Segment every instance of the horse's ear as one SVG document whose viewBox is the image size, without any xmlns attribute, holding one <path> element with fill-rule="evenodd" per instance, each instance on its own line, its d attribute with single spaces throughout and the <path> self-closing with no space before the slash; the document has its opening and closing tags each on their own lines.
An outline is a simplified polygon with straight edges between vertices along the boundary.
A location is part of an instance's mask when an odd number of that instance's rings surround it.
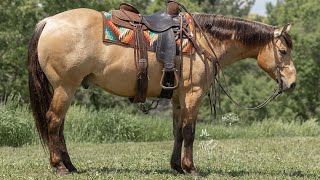
<svg viewBox="0 0 320 180">
<path fill-rule="evenodd" d="M 293 24 L 292 23 L 288 23 L 285 27 L 287 28 L 283 30 L 285 31 L 283 32 L 287 32 L 288 33 L 292 27 Z"/>
<path fill-rule="evenodd" d="M 276 38 L 280 36 L 285 32 L 288 33 L 290 30 L 292 26 L 292 23 L 290 23 L 284 26 L 285 27 L 277 28 L 274 32 L 274 37 L 276 37 Z"/>
</svg>

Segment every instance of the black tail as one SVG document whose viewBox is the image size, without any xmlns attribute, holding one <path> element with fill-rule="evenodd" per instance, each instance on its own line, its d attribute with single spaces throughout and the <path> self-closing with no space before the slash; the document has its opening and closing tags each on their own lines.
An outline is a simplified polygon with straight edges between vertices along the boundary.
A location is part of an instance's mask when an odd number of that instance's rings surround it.
<svg viewBox="0 0 320 180">
<path fill-rule="evenodd" d="M 49 109 L 50 104 L 52 97 L 52 93 L 51 86 L 46 76 L 42 70 L 39 63 L 38 56 L 38 45 L 39 39 L 44 28 L 46 24 L 46 20 L 42 20 L 37 26 L 28 47 L 28 61 L 29 83 L 29 88 L 31 107 L 33 114 L 37 130 L 40 136 L 41 141 L 44 146 L 48 144 L 48 127 L 46 119 L 46 114 Z"/>
</svg>

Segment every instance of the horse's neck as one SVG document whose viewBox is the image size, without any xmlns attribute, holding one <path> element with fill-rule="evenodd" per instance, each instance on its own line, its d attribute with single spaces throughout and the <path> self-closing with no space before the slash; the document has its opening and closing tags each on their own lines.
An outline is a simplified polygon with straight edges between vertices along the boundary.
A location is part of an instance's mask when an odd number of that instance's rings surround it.
<svg viewBox="0 0 320 180">
<path fill-rule="evenodd" d="M 248 47 L 240 43 L 235 40 L 226 40 L 223 42 L 213 39 L 212 42 L 213 42 L 213 46 L 216 52 L 218 58 L 220 62 L 223 66 L 226 66 L 234 63 L 240 60 L 242 60 L 248 58 L 252 58 L 256 59 L 260 50 L 263 47 Z"/>
</svg>

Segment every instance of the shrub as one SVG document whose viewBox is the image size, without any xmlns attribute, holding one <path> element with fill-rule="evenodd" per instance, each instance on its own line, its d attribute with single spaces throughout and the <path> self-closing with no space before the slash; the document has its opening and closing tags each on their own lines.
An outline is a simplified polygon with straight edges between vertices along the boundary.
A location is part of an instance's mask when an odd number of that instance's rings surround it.
<svg viewBox="0 0 320 180">
<path fill-rule="evenodd" d="M 160 117 L 141 115 L 133 115 L 127 112 L 126 109 L 105 109 L 95 110 L 84 106 L 72 105 L 67 114 L 65 126 L 65 136 L 68 142 L 82 142 L 101 143 L 151 141 L 156 141 L 173 140 L 172 125 L 172 121 Z M 199 138 L 202 129 L 206 129 L 212 139 L 250 138 L 254 138 L 284 136 L 320 136 L 320 129 L 316 119 L 312 119 L 302 123 L 293 121 L 290 122 L 270 119 L 266 119 L 261 122 L 257 121 L 247 125 L 240 123 L 235 124 L 229 123 L 230 124 L 220 123 L 213 124 L 197 123 L 196 138 Z M 22 103 L 19 97 L 13 95 L 0 103 L 0 146 L 10 146 L 15 147 L 39 143 L 39 139 L 35 129 L 32 116 L 27 105 Z"/>
<path fill-rule="evenodd" d="M 20 97 L 12 95 L 0 103 L 0 146 L 10 146 L 15 147 L 23 145 L 32 143 L 35 138 L 35 133 L 34 122 L 32 121 L 32 117 L 28 110 L 27 105 L 21 105 Z"/>
</svg>

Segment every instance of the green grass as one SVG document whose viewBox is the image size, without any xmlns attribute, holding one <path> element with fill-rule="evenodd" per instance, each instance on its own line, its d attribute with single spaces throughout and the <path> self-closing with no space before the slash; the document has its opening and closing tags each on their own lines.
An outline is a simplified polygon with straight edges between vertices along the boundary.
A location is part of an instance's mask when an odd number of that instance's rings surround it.
<svg viewBox="0 0 320 180">
<path fill-rule="evenodd" d="M 233 178 L 240 179 L 320 179 L 320 139 L 309 137 L 297 137 L 293 138 L 269 138 L 245 139 L 216 140 L 210 145 L 215 145 L 210 153 L 198 147 L 201 140 L 196 140 L 195 145 L 195 164 L 202 176 L 197 179 L 229 179 Z M 169 161 L 173 142 L 167 141 L 165 142 L 132 143 L 97 144 L 85 143 L 71 143 L 69 150 L 74 163 L 80 172 L 76 174 L 65 176 L 61 179 L 196 179 L 188 176 L 179 175 L 170 170 Z M 47 157 L 39 145 L 17 148 L 4 147 L 0 149 L 0 179 L 58 179 L 49 167 Z"/>
</svg>

